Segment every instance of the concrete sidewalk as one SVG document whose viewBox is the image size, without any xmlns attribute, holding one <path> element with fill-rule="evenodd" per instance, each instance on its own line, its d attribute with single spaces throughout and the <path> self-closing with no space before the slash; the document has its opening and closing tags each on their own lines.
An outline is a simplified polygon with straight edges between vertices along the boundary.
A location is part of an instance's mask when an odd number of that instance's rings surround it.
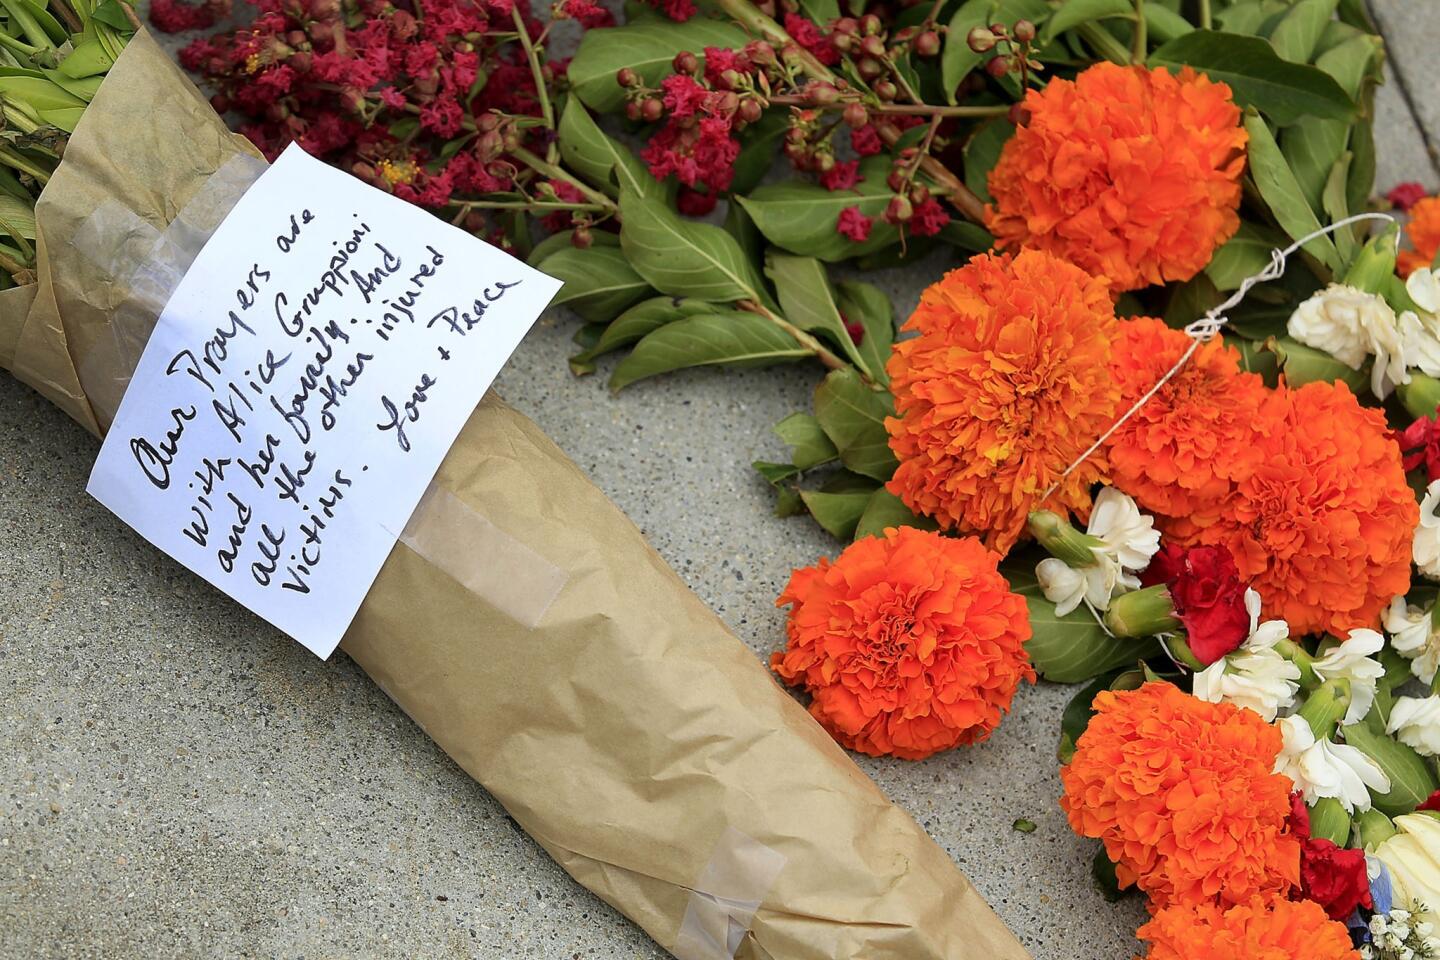
<svg viewBox="0 0 1440 960">
<path fill-rule="evenodd" d="M 82 493 L 96 443 L 28 389 L 0 375 L 0 870 L 0 959 L 201 957 L 366 958 L 454 957 L 625 960 L 666 957 L 633 925 L 572 881 L 342 654 L 324 664 L 165 558 Z M 809 402 L 817 371 L 807 367 L 729 373 L 701 371 L 655 380 L 611 398 L 600 376 L 575 380 L 565 367 L 575 320 L 557 311 L 537 325 L 499 380 L 498 391 L 542 426 L 645 532 L 657 549 L 762 658 L 782 641 L 782 617 L 772 604 L 790 570 L 838 549 L 812 522 L 770 517 L 771 495 L 747 464 L 783 452 L 767 426 Z M 1055 740 L 1068 689 L 1044 685 L 1021 691 L 1014 714 L 987 744 L 915 763 L 861 759 L 863 768 L 955 858 L 1038 960 L 1132 957 L 1139 903 L 1107 904 L 1089 882 L 1090 845 L 1073 837 L 1059 810 Z M 1421 106 L 1432 144 L 1440 134 L 1440 92 L 1427 71 L 1440 44 L 1440 21 L 1428 0 L 1377 0 L 1377 11 L 1394 38 L 1398 84 L 1385 87 L 1379 108 L 1380 190 L 1406 178 L 1440 189 L 1440 176 L 1407 100 Z M 903 313 L 950 262 L 935 260 L 882 278 Z M 1020 816 L 1038 825 L 1029 835 L 1011 829 Z"/>
</svg>

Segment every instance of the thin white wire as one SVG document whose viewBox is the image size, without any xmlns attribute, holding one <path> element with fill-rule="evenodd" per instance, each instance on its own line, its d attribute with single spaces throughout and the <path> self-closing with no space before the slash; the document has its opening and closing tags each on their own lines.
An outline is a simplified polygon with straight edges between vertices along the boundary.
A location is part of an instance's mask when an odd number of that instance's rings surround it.
<svg viewBox="0 0 1440 960">
<path fill-rule="evenodd" d="M 1040 501 L 1043 505 L 1051 497 L 1067 477 L 1103 445 L 1110 436 L 1160 391 L 1188 362 L 1200 345 L 1222 332 L 1229 322 L 1226 312 L 1237 306 L 1255 285 L 1277 279 L 1284 274 L 1288 258 L 1309 242 L 1355 223 L 1371 220 L 1381 220 L 1394 223 L 1396 218 L 1384 213 L 1363 213 L 1350 216 L 1306 235 L 1285 248 L 1272 250 L 1270 263 L 1257 274 L 1245 278 L 1229 298 L 1209 310 L 1200 318 L 1188 324 L 1183 330 L 1193 341 L 1170 369 L 1067 468 L 1045 492 Z"/>
</svg>

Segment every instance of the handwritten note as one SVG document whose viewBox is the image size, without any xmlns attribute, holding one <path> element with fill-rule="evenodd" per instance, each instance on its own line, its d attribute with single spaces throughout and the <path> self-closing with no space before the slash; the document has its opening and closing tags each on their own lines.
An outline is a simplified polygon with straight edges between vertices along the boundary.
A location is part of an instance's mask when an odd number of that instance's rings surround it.
<svg viewBox="0 0 1440 960">
<path fill-rule="evenodd" d="M 290 147 L 244 196 L 199 255 L 159 318 L 90 477 L 88 491 L 161 550 L 325 658 L 339 641 L 452 442 L 496 374 L 562 284 L 457 228 Z"/>
</svg>

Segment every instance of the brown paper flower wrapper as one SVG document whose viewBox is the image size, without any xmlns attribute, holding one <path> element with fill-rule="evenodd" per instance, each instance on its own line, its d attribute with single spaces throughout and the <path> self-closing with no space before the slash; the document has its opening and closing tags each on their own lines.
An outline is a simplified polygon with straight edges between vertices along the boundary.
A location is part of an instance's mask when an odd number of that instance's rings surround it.
<svg viewBox="0 0 1440 960">
<path fill-rule="evenodd" d="M 902 960 L 1019 960 L 1028 956 L 948 857 L 856 767 L 647 544 L 634 526 L 531 421 L 490 396 L 478 407 L 447 456 L 415 516 L 380 572 L 343 642 L 343 648 L 459 764 L 498 798 L 518 822 L 574 877 L 635 921 L 681 960 Z M 108 424 L 159 308 L 136 293 L 149 256 L 164 261 L 166 232 L 216 175 L 254 150 L 227 130 L 200 94 L 147 35 L 135 36 L 91 105 L 38 205 L 38 283 L 0 293 L 0 362 L 99 437 Z"/>
</svg>

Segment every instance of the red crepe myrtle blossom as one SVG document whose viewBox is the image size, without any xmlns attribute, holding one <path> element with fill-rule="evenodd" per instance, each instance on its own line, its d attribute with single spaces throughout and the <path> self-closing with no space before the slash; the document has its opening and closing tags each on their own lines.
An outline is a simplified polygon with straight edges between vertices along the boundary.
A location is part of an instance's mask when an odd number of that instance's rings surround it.
<svg viewBox="0 0 1440 960">
<path fill-rule="evenodd" d="M 1422 184 L 1412 181 L 1407 181 L 1396 185 L 1386 195 L 1386 199 L 1396 208 L 1403 212 L 1408 210 L 1416 203 L 1427 195 L 1427 191 Z"/>
<path fill-rule="evenodd" d="M 1396 432 L 1394 435 L 1404 453 L 1403 467 L 1407 472 L 1417 468 L 1423 463 L 1426 468 L 1427 481 L 1432 482 L 1440 478 L 1440 421 L 1427 417 L 1421 417 L 1410 424 L 1405 430 Z M 1440 416 L 1439 409 L 1436 416 Z"/>
<path fill-rule="evenodd" d="M 838 233 L 857 243 L 862 242 L 868 238 L 873 222 L 871 218 L 864 215 L 858 205 L 844 208 L 839 216 L 836 227 Z"/>
<path fill-rule="evenodd" d="M 809 19 L 794 13 L 786 13 L 783 25 L 785 30 L 796 43 L 814 56 L 824 65 L 834 65 L 840 62 L 840 53 L 831 40 Z"/>
<path fill-rule="evenodd" d="M 672 20 L 679 22 L 685 22 L 697 13 L 698 9 L 692 0 L 647 0 L 649 5 L 660 11 Z"/>
<path fill-rule="evenodd" d="M 1304 897 L 1319 903 L 1333 920 L 1345 920 L 1360 906 L 1370 909 L 1372 905 L 1364 851 L 1360 849 L 1344 849 L 1325 838 L 1310 838 L 1305 840 L 1301 850 L 1301 889 Z"/>
<path fill-rule="evenodd" d="M 934 198 L 928 198 L 915 206 L 912 217 L 908 223 L 910 231 L 917 236 L 932 236 L 938 233 L 950 220 L 950 216 Z"/>
<path fill-rule="evenodd" d="M 848 335 L 854 344 L 858 346 L 862 344 L 865 333 L 865 328 L 860 322 L 850 320 L 844 312 L 840 310 L 839 314 L 843 325 Z"/>
<path fill-rule="evenodd" d="M 231 11 L 230 0 L 209 0 L 196 4 L 191 4 L 181 0 L 152 0 L 150 11 L 150 22 L 163 33 L 175 33 L 213 27 L 219 18 L 228 16 Z"/>
<path fill-rule="evenodd" d="M 852 146 L 858 156 L 862 157 L 876 155 L 884 149 L 884 144 L 877 130 L 873 125 L 868 124 L 851 130 L 850 134 Z"/>
<path fill-rule="evenodd" d="M 1176 614 L 1186 628 L 1190 649 L 1202 663 L 1208 665 L 1238 648 L 1248 635 L 1249 617 L 1244 604 L 1245 588 L 1239 579 L 1237 567 L 1229 551 L 1222 547 L 1200 546 L 1184 549 L 1167 543 L 1152 560 L 1143 577 L 1145 584 L 1167 583 Z"/>
<path fill-rule="evenodd" d="M 702 217 L 712 212 L 717 204 L 718 196 L 715 192 L 705 192 L 688 187 L 682 186 L 677 195 L 677 207 L 680 212 L 689 216 Z"/>
<path fill-rule="evenodd" d="M 831 169 L 821 173 L 819 180 L 822 186 L 831 191 L 848 190 L 853 188 L 864 179 L 858 172 L 859 164 L 857 160 L 837 161 Z"/>
<path fill-rule="evenodd" d="M 694 116 L 672 116 L 639 154 L 649 168 L 652 175 L 661 180 L 673 173 L 681 184 L 692 187 L 703 184 L 713 192 L 727 190 L 733 177 L 735 160 L 739 153 L 740 144 L 731 134 L 732 126 L 730 118 L 718 116 L 705 116 L 696 121 Z"/>
</svg>

